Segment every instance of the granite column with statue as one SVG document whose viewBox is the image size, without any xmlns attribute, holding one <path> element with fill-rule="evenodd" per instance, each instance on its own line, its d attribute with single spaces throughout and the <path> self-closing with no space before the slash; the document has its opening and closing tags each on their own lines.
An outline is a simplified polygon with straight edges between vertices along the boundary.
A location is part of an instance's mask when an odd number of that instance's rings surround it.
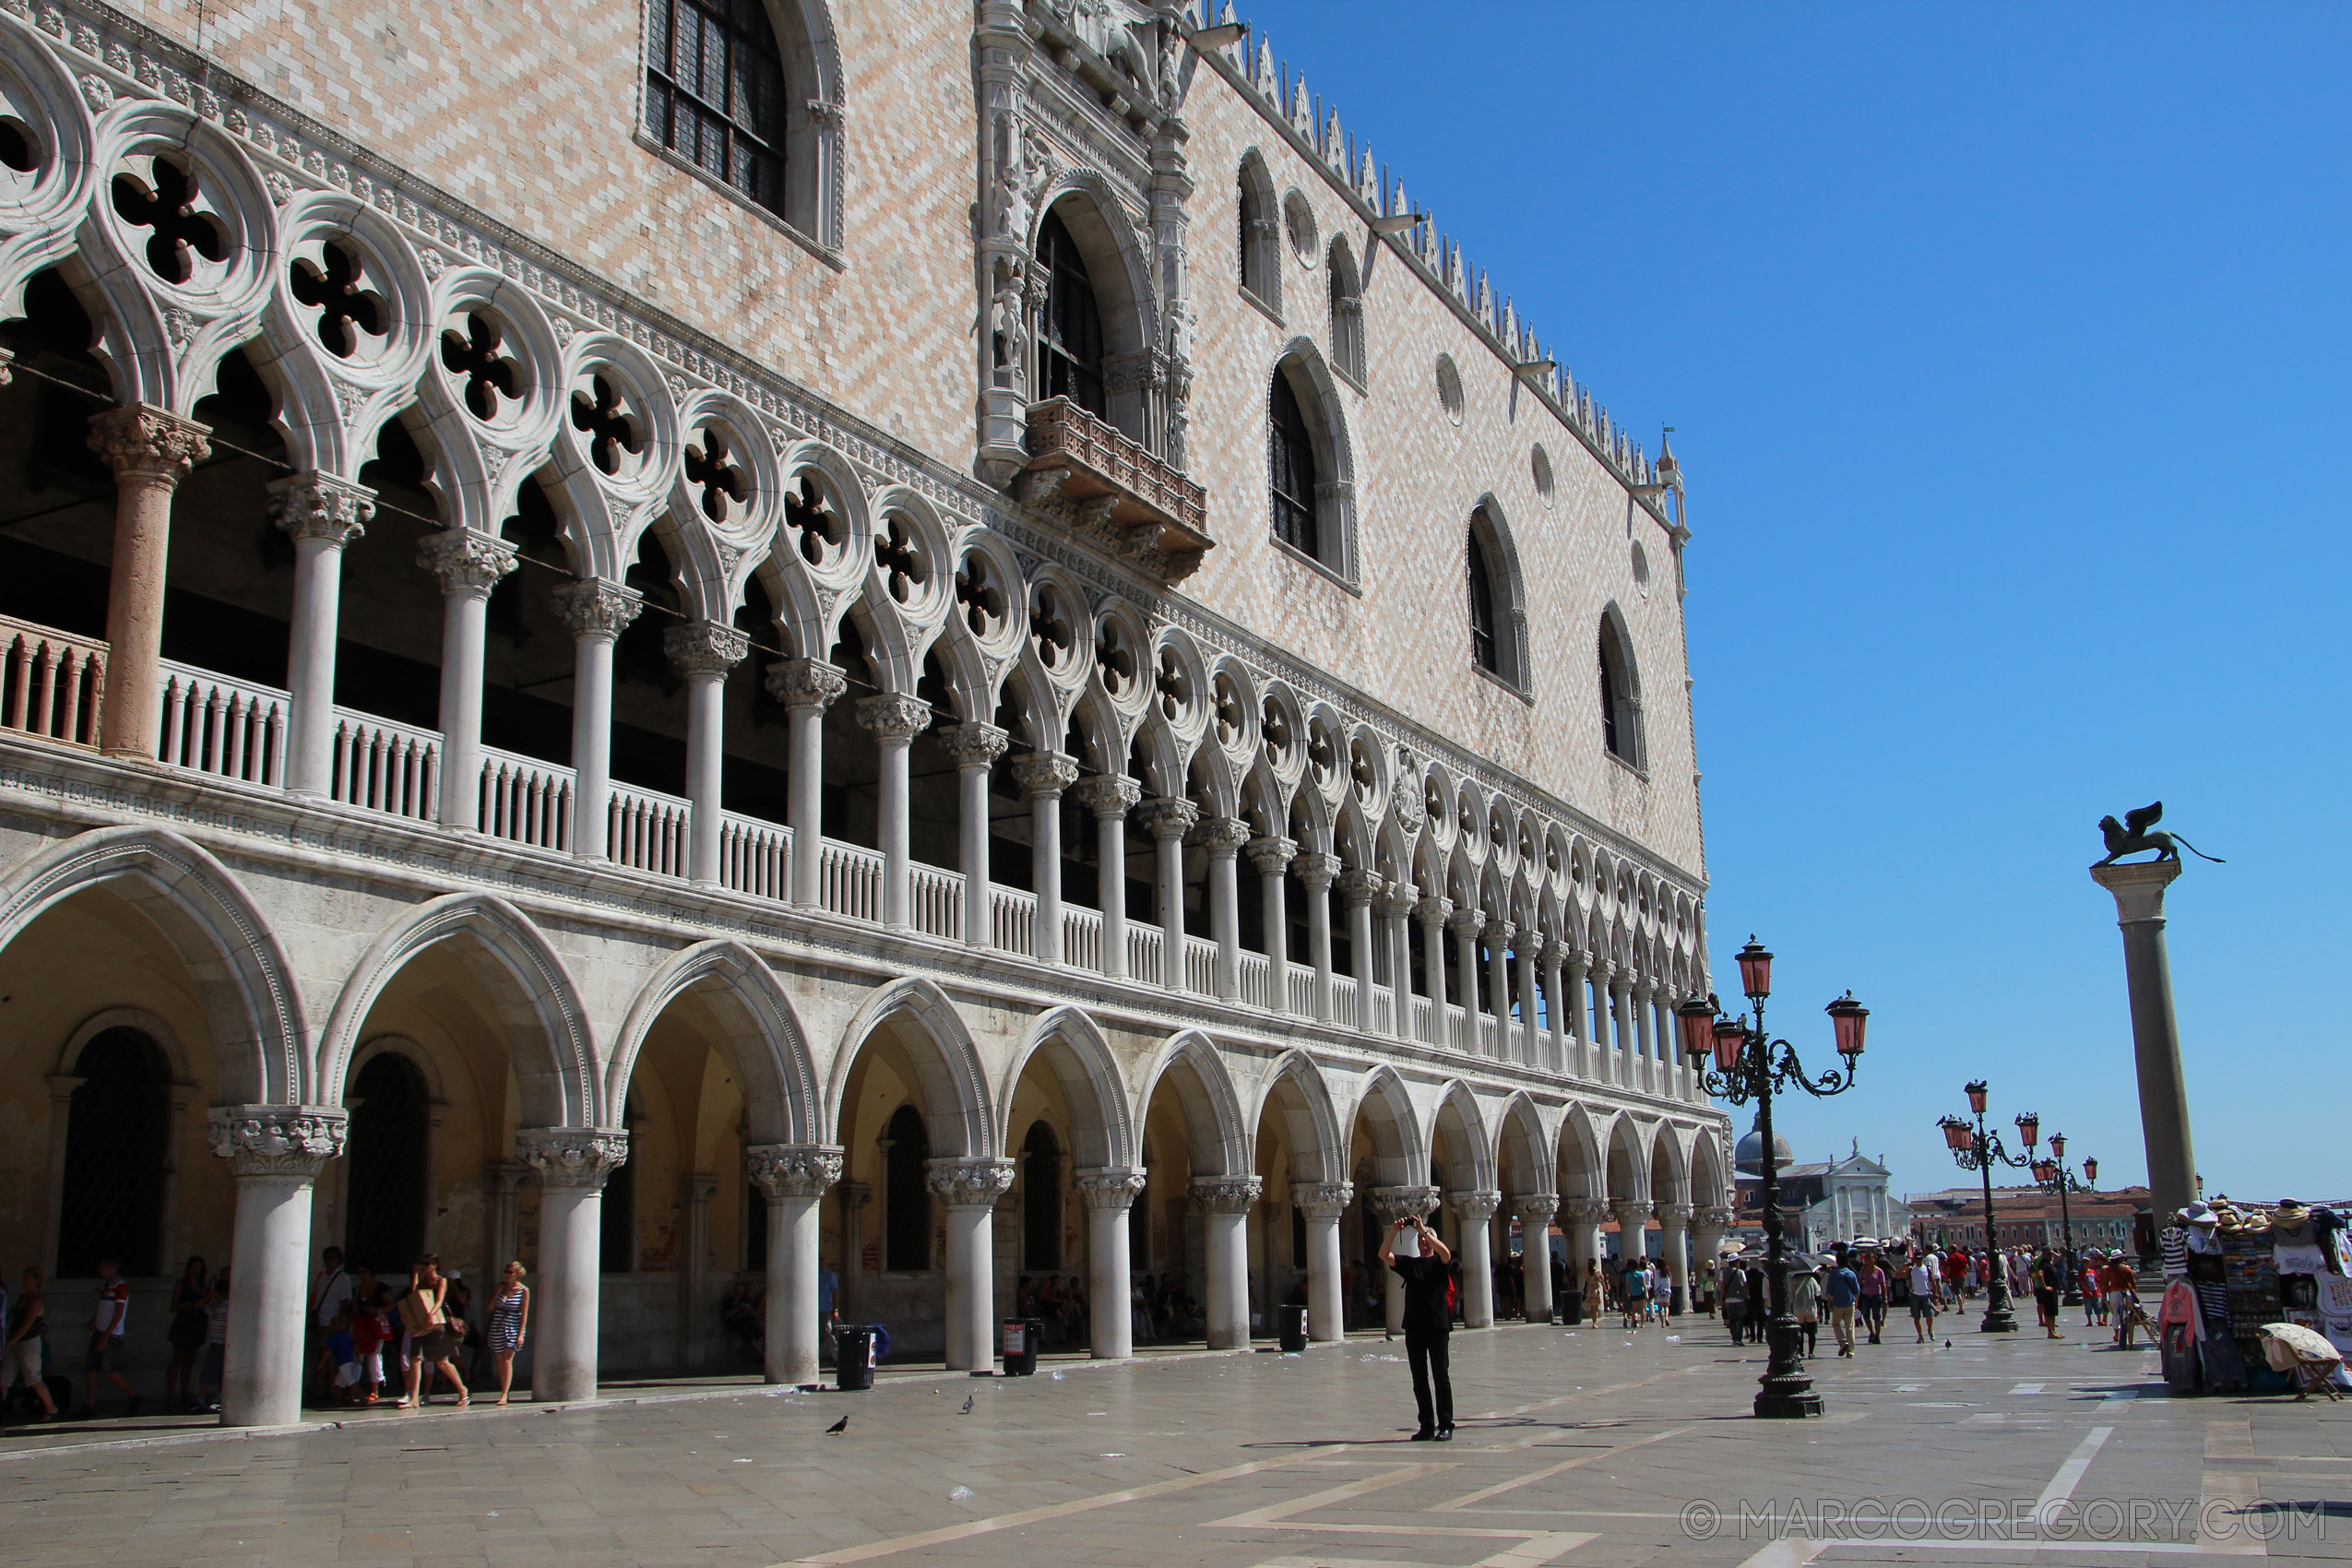
<svg viewBox="0 0 2352 1568">
<path fill-rule="evenodd" d="M 2123 942 L 2144 1140 L 2154 1210 L 2159 1217 L 2176 1212 L 2197 1196 L 2189 1111 L 2169 974 L 2165 932 L 2164 894 L 2183 869 L 2177 859 L 2151 862 L 2104 864 L 2090 867 L 2091 877 L 2114 897 Z"/>
</svg>

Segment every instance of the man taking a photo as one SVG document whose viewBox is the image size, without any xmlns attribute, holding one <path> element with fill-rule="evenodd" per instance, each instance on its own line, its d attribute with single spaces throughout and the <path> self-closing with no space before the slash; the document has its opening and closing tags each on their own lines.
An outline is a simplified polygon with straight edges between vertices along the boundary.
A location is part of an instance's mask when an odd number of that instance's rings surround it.
<svg viewBox="0 0 2352 1568">
<path fill-rule="evenodd" d="M 1448 1356 L 1451 1316 L 1448 1302 L 1450 1249 L 1414 1214 L 1393 1220 L 1379 1254 L 1382 1262 L 1400 1277 L 1403 1287 L 1403 1324 L 1420 1421 L 1412 1441 L 1452 1441 L 1454 1418 Z"/>
</svg>

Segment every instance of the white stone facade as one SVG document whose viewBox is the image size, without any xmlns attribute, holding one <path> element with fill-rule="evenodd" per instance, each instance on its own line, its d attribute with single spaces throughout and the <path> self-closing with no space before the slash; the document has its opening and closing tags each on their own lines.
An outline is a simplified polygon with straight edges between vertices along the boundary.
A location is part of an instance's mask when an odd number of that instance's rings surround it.
<svg viewBox="0 0 2352 1568">
<path fill-rule="evenodd" d="M 128 1223 L 160 1273 L 207 1245 L 237 1263 L 225 1420 L 290 1420 L 302 1348 L 300 1253 L 345 1238 L 362 1208 L 479 1279 L 519 1255 L 538 1289 L 533 1372 L 542 1396 L 591 1396 L 600 1369 L 710 1366 L 727 1354 L 717 1304 L 738 1281 L 765 1284 L 770 1378 L 814 1379 L 818 1265 L 839 1272 L 844 1312 L 980 1370 L 1023 1272 L 1085 1277 L 1098 1353 L 1127 1351 L 1131 1277 L 1178 1274 L 1204 1303 L 1209 1344 L 1238 1344 L 1302 1279 L 1316 1338 L 1352 1320 L 1341 1279 L 1381 1214 L 1436 1208 L 1475 1264 L 1500 1212 L 1533 1224 L 1565 1201 L 1580 1262 L 1603 1210 L 1709 1225 L 1728 1198 L 1727 1127 L 1674 1055 L 1673 1002 L 1705 984 L 1704 861 L 1683 647 L 1677 475 L 1643 457 L 1427 227 L 1375 232 L 1402 197 L 1246 48 L 1194 48 L 1198 15 L 1135 3 L 767 6 L 790 98 L 773 202 L 704 175 L 647 131 L 647 41 L 688 6 L 285 6 L 201 19 L 181 6 L 1 1 L 0 314 L 19 316 L 4 456 L 48 474 L 56 408 L 87 416 L 112 486 L 0 505 L 53 580 L 13 600 L 0 708 L 0 1261 L 85 1257 L 76 1225 Z M 100 1112 L 95 1046 L 152 1056 L 153 1165 L 118 1193 L 73 1153 Z M 1101 336 L 1069 404 L 1040 396 L 1060 286 L 1041 275 L 1050 217 L 1080 257 Z M 1287 386 L 1312 455 L 1311 550 L 1269 526 L 1269 411 Z M 415 1106 L 360 1170 L 345 1146 L 399 1080 Z M 429 723 L 338 699 L 425 682 Z M 234 647 L 277 638 L 283 682 L 233 673 Z M 86 574 L 104 576 L 104 637 L 69 624 Z M 245 386 L 274 407 L 234 444 L 220 423 Z M 1485 643 L 1465 610 L 1466 550 L 1487 571 Z M 40 338 L 78 307 L 93 348 Z M 383 477 L 399 443 L 422 463 L 406 489 Z"/>
</svg>

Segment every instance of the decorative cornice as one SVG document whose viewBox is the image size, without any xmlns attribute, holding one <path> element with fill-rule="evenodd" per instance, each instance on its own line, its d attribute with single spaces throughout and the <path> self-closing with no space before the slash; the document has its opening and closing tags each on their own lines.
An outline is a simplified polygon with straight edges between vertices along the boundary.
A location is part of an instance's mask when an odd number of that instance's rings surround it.
<svg viewBox="0 0 2352 1568">
<path fill-rule="evenodd" d="M 1260 1200 L 1264 1184 L 1257 1176 L 1195 1176 L 1190 1182 L 1188 1196 L 1194 1211 L 1205 1214 L 1243 1214 Z"/>
<path fill-rule="evenodd" d="M 627 1161 L 629 1136 L 625 1129 L 595 1127 L 520 1128 L 516 1134 L 517 1157 L 537 1173 L 541 1188 L 602 1189 L 612 1171 Z"/>
<path fill-rule="evenodd" d="M 316 1179 L 327 1160 L 343 1153 L 348 1132 L 348 1114 L 341 1106 L 249 1105 L 213 1107 L 208 1114 L 207 1135 L 213 1156 L 230 1160 L 232 1176 L 239 1179 L 274 1179 L 306 1182 Z"/>
<path fill-rule="evenodd" d="M 319 540 L 341 548 L 362 535 L 375 510 L 376 493 L 373 489 L 315 470 L 290 474 L 268 481 L 269 505 L 275 523 L 296 540 Z"/>
<path fill-rule="evenodd" d="M 948 1208 L 991 1208 L 1014 1183 L 1016 1170 L 1013 1160 L 1003 1158 L 946 1158 L 926 1160 L 925 1178 L 928 1188 Z"/>
<path fill-rule="evenodd" d="M 844 1150 L 834 1146 L 777 1144 L 744 1146 L 742 1154 L 746 1177 L 771 1204 L 790 1198 L 818 1198 L 839 1180 L 843 1168 Z"/>
</svg>

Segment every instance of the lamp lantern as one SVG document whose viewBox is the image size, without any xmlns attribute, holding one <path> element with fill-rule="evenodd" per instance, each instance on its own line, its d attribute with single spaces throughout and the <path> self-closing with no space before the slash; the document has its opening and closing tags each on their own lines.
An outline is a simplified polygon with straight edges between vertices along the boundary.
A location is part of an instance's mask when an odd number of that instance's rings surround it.
<svg viewBox="0 0 2352 1568">
<path fill-rule="evenodd" d="M 2096 1182 L 2098 1162 L 2096 1157 L 2086 1157 L 2083 1163 L 2086 1182 Z"/>
<path fill-rule="evenodd" d="M 2051 1134 L 2049 1145 L 2051 1154 L 2054 1158 L 2062 1161 L 2065 1154 L 2066 1139 L 2062 1133 Z"/>
<path fill-rule="evenodd" d="M 1774 955 L 1764 947 L 1752 933 L 1750 940 L 1737 954 L 1736 957 L 1741 979 L 1743 993 L 1752 1000 L 1760 1000 L 1770 995 L 1771 971 Z"/>
<path fill-rule="evenodd" d="M 1955 1117 L 1947 1116 L 1941 1119 L 1939 1123 L 1946 1137 L 1948 1147 L 1954 1151 L 1964 1151 L 1971 1147 L 1974 1134 L 1966 1123 Z"/>
<path fill-rule="evenodd" d="M 1736 1068 L 1747 1039 L 1746 1027 L 1735 1018 L 1718 1018 L 1713 1026 L 1714 1049 L 1718 1070 L 1728 1074 Z"/>
<path fill-rule="evenodd" d="M 1708 1055 L 1713 1050 L 1714 1025 L 1717 1008 L 1711 999 L 1694 994 L 1675 1008 L 1683 1048 L 1686 1055 L 1695 1060 Z"/>
<path fill-rule="evenodd" d="M 1833 1021 L 1835 1050 L 1850 1063 L 1863 1051 L 1865 1029 L 1869 1009 L 1857 1002 L 1849 989 L 1845 994 L 1829 1004 L 1825 1010 Z"/>
<path fill-rule="evenodd" d="M 1987 1108 L 1989 1086 L 1985 1080 L 1976 1080 L 1964 1087 L 1973 1113 L 1981 1115 Z"/>
<path fill-rule="evenodd" d="M 2029 1150 L 2037 1145 L 2038 1138 L 2038 1114 L 2035 1112 L 2025 1112 L 2018 1115 L 2015 1120 L 2022 1142 Z"/>
</svg>

